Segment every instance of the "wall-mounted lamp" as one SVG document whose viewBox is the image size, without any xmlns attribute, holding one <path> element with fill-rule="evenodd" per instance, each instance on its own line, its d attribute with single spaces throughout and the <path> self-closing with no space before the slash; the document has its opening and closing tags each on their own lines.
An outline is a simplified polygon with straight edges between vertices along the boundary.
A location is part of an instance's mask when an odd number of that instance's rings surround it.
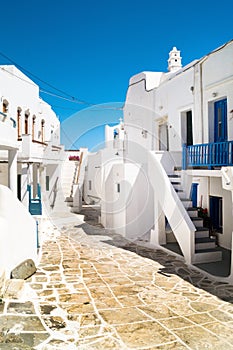
<svg viewBox="0 0 233 350">
<path fill-rule="evenodd" d="M 233 108 L 229 113 L 231 114 L 230 119 L 231 121 L 233 118 Z"/>
<path fill-rule="evenodd" d="M 141 132 L 143 137 L 146 138 L 147 138 L 147 135 L 148 131 L 144 129 L 143 128 L 142 132 Z"/>
<path fill-rule="evenodd" d="M 194 90 L 194 86 L 191 86 L 190 89 L 191 92 L 195 91 Z"/>
</svg>

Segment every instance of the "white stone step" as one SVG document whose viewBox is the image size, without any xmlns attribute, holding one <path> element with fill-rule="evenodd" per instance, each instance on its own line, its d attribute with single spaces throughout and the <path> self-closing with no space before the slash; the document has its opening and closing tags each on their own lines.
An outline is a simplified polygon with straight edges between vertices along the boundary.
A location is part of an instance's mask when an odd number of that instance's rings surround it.
<svg viewBox="0 0 233 350">
<path fill-rule="evenodd" d="M 168 176 L 171 182 L 174 182 L 172 181 L 177 182 L 181 182 L 181 176 L 180 175 L 172 174 L 168 174 Z"/>
<path fill-rule="evenodd" d="M 176 182 L 172 182 L 172 186 L 173 186 L 175 190 L 183 190 L 183 188 L 181 184 Z"/>
<path fill-rule="evenodd" d="M 182 197 L 181 201 L 186 209 L 192 207 L 192 201 L 189 199 L 183 199 Z"/>
<path fill-rule="evenodd" d="M 203 219 L 199 217 L 192 217 L 191 219 L 193 223 L 195 226 L 196 227 L 203 227 Z"/>
<path fill-rule="evenodd" d="M 216 248 L 215 250 L 209 250 L 197 251 L 195 252 L 194 257 L 192 263 L 194 264 L 201 263 L 205 263 L 221 261 L 222 259 L 222 251 L 221 251 Z"/>
<path fill-rule="evenodd" d="M 216 246 L 215 242 L 208 242 L 204 243 L 199 243 L 195 244 L 195 249 L 197 250 L 201 250 L 212 249 L 216 248 Z"/>
<path fill-rule="evenodd" d="M 187 211 L 190 217 L 191 218 L 198 217 L 198 210 L 195 208 L 191 207 L 190 209 L 189 207 Z"/>
<path fill-rule="evenodd" d="M 215 249 L 216 247 L 216 238 L 202 237 L 204 238 L 197 238 L 195 235 L 195 250 L 202 250 Z"/>
<path fill-rule="evenodd" d="M 205 238 L 209 237 L 209 229 L 204 227 L 197 227 L 197 230 L 195 232 L 195 238 Z"/>
<path fill-rule="evenodd" d="M 183 191 L 176 191 L 180 199 L 183 199 L 187 198 L 186 193 Z"/>
</svg>

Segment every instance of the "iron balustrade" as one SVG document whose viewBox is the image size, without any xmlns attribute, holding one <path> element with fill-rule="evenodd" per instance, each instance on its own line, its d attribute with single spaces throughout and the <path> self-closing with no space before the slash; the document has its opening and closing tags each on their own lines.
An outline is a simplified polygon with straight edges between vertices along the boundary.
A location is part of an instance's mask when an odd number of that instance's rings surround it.
<svg viewBox="0 0 233 350">
<path fill-rule="evenodd" d="M 216 142 L 212 143 L 200 144 L 189 146 L 183 145 L 182 164 L 182 169 L 186 169 L 189 167 L 207 167 L 209 168 L 223 166 L 233 166 L 233 141 L 226 141 L 224 142 Z"/>
</svg>

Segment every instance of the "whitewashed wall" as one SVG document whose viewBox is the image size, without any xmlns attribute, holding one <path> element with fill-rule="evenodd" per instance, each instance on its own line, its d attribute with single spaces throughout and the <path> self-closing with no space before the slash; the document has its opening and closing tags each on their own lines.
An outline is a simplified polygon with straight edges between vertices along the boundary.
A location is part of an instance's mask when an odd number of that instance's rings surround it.
<svg viewBox="0 0 233 350">
<path fill-rule="evenodd" d="M 94 153 L 89 153 L 87 156 L 87 164 L 85 168 L 85 177 L 83 193 L 84 197 L 85 203 L 99 203 L 101 198 L 101 152 L 98 152 Z"/>
<path fill-rule="evenodd" d="M 7 187 L 0 185 L 0 276 L 4 270 L 8 279 L 12 270 L 15 267 L 20 263 L 27 259 L 32 259 L 36 264 L 37 258 L 37 239 L 36 222 L 30 215 L 22 203 L 16 199 L 12 193 Z M 12 213 L 14 213 L 14 220 L 12 220 Z"/>
</svg>

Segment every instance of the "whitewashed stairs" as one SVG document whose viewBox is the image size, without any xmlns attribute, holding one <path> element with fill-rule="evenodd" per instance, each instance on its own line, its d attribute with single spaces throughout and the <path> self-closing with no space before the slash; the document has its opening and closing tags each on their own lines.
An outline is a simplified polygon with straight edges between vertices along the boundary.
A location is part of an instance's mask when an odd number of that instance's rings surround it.
<svg viewBox="0 0 233 350">
<path fill-rule="evenodd" d="M 203 263 L 221 261 L 222 259 L 222 253 L 219 249 L 216 244 L 216 237 L 210 236 L 209 232 L 209 228 L 203 227 L 203 219 L 198 216 L 198 209 L 194 207 L 190 198 L 186 198 L 185 192 L 183 191 L 180 173 L 177 169 L 174 173 L 168 176 L 173 186 L 190 217 L 193 223 L 196 228 L 195 235 L 195 254 L 193 263 Z"/>
</svg>

